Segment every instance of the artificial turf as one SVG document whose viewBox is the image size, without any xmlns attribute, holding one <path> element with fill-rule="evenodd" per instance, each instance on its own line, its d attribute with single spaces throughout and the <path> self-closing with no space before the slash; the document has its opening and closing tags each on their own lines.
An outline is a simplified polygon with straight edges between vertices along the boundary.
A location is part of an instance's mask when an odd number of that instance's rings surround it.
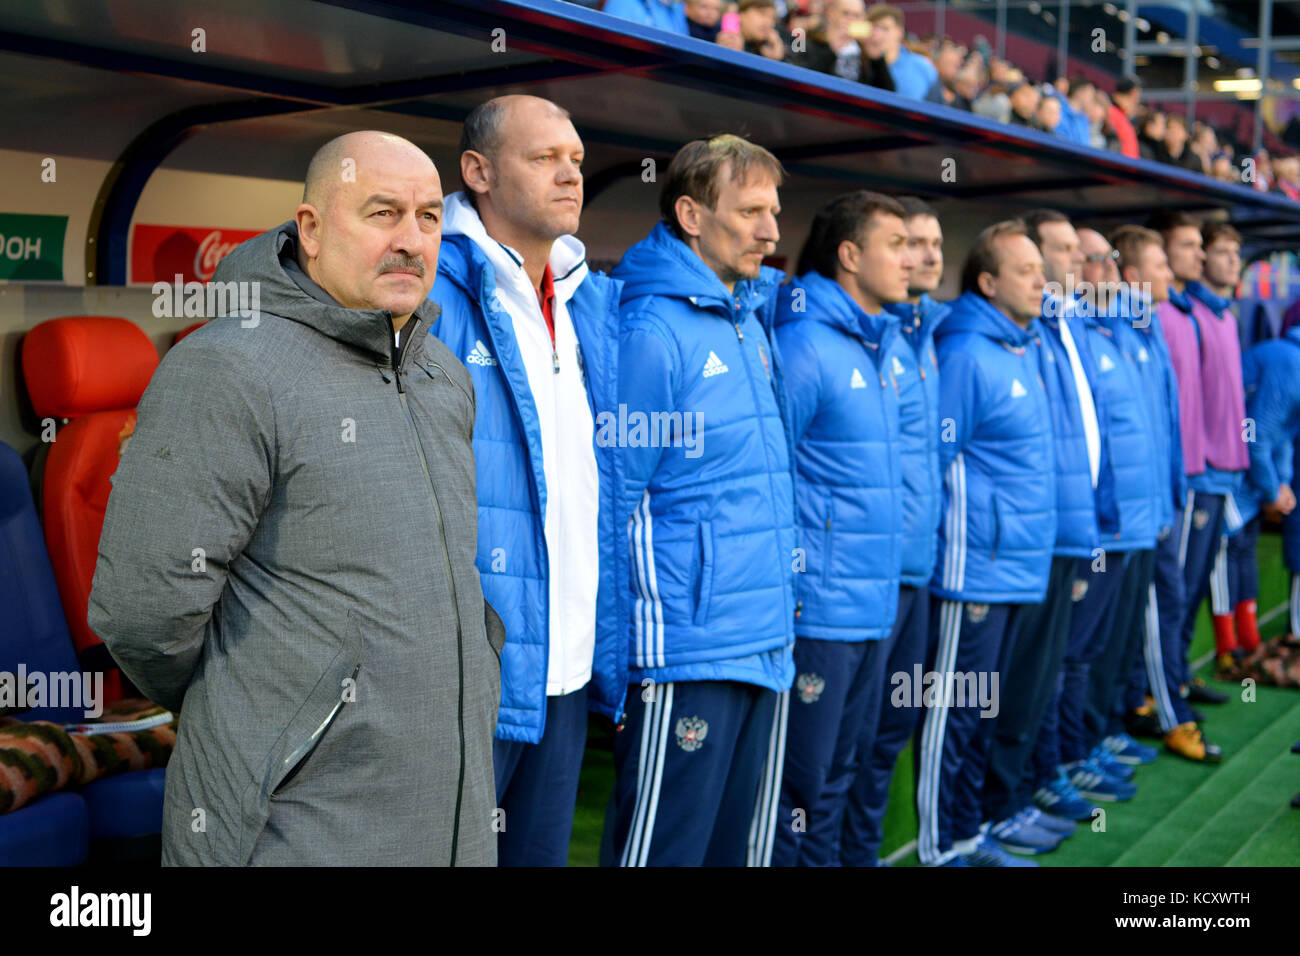
<svg viewBox="0 0 1300 956">
<path fill-rule="evenodd" d="M 1163 751 L 1157 762 L 1137 769 L 1138 796 L 1126 803 L 1101 804 L 1104 815 L 1091 824 L 1080 824 L 1077 834 L 1055 851 L 1035 858 L 1042 866 L 1300 866 L 1300 812 L 1288 804 L 1300 787 L 1300 757 L 1289 750 L 1300 737 L 1300 690 L 1256 687 L 1251 701 L 1246 688 L 1212 680 L 1212 661 L 1199 671 L 1211 685 L 1234 695 L 1225 705 L 1202 705 L 1206 737 L 1223 747 L 1224 759 L 1219 765 L 1196 764 Z M 613 782 L 612 732 L 605 721 L 593 718 L 581 777 L 569 856 L 570 866 L 597 866 L 604 818 Z M 916 836 L 917 824 L 913 800 L 912 757 L 910 747 L 901 754 L 891 785 L 890 805 L 884 824 L 883 857 L 908 845 Z M 1263 534 L 1259 539 L 1260 612 L 1286 603 L 1290 581 L 1282 564 L 1278 534 Z M 1214 649 L 1208 611 L 1203 607 L 1192 648 L 1194 661 Z M 1260 627 L 1264 638 L 1285 632 L 1288 617 L 1283 612 Z M 907 851 L 894 865 L 916 865 L 915 853 Z"/>
</svg>

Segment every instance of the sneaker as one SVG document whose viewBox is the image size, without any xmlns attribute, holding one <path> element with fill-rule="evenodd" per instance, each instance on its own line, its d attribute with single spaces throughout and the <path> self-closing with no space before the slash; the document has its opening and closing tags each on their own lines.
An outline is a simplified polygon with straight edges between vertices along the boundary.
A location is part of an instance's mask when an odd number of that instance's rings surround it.
<svg viewBox="0 0 1300 956">
<path fill-rule="evenodd" d="M 1090 821 L 1093 817 L 1097 807 L 1082 797 L 1063 772 L 1059 772 L 1057 777 L 1047 785 L 1038 789 L 1034 794 L 1034 800 L 1037 806 L 1048 815 L 1075 821 Z"/>
<path fill-rule="evenodd" d="M 1210 688 L 1202 678 L 1194 677 L 1188 687 L 1185 697 L 1189 701 L 1211 704 L 1223 704 L 1228 702 L 1229 695 Z"/>
<path fill-rule="evenodd" d="M 1135 774 L 1135 768 L 1120 761 L 1107 749 L 1099 745 L 1089 753 L 1089 758 L 1095 760 L 1107 776 L 1126 781 L 1131 781 Z"/>
<path fill-rule="evenodd" d="M 1205 740 L 1200 728 L 1193 721 L 1180 725 L 1169 732 L 1163 740 L 1170 751 L 1189 760 L 1208 763 L 1218 763 L 1222 758 L 1221 748 Z"/>
<path fill-rule="evenodd" d="M 1125 715 L 1124 721 L 1127 732 L 1133 737 L 1161 738 L 1163 736 L 1158 715 L 1156 713 L 1153 701 L 1148 697 L 1148 702 L 1141 707 Z"/>
<path fill-rule="evenodd" d="M 1058 835 L 1063 839 L 1071 836 L 1077 831 L 1075 822 L 1053 814 L 1043 812 L 1036 807 L 1027 807 L 1028 814 L 1028 823 Z"/>
<path fill-rule="evenodd" d="M 1106 737 L 1102 742 L 1102 746 L 1109 750 L 1119 762 L 1133 766 L 1152 763 L 1158 758 L 1158 749 L 1141 744 L 1127 733 L 1121 733 Z"/>
<path fill-rule="evenodd" d="M 1126 802 L 1136 795 L 1137 789 L 1135 784 L 1112 777 L 1106 774 L 1096 761 L 1089 759 L 1064 766 L 1072 784 L 1084 798 L 1107 802 Z"/>
<path fill-rule="evenodd" d="M 974 849 L 968 853 L 960 854 L 958 858 L 963 860 L 965 866 L 994 867 L 1037 867 L 1038 864 L 1030 860 L 1018 858 L 1008 853 L 999 845 L 998 841 L 986 833 L 980 837 Z"/>
<path fill-rule="evenodd" d="M 1236 682 L 1240 680 L 1242 663 L 1245 657 L 1245 652 L 1239 648 L 1235 648 L 1231 651 L 1219 654 L 1216 659 L 1214 675 L 1215 679 L 1222 681 Z"/>
<path fill-rule="evenodd" d="M 1029 819 L 1030 807 L 1025 809 L 992 826 L 988 832 L 1003 848 L 1011 852 L 1033 855 L 1054 850 L 1062 841 L 1064 837 L 1032 824 Z M 1031 811 L 1038 814 L 1036 808 Z"/>
</svg>

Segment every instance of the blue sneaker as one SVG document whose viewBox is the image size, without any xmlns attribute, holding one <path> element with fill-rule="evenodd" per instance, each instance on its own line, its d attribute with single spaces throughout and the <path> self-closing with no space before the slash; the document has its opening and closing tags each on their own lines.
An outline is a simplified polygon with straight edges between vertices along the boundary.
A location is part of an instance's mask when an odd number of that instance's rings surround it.
<svg viewBox="0 0 1300 956">
<path fill-rule="evenodd" d="M 1111 752 L 1119 762 L 1133 766 L 1153 763 L 1157 758 L 1159 753 L 1157 749 L 1142 744 L 1126 733 L 1107 736 L 1102 742 L 1102 746 Z"/>
<path fill-rule="evenodd" d="M 1036 867 L 1039 865 L 1033 861 L 1012 856 L 1003 849 L 996 840 L 986 833 L 980 837 L 973 850 L 958 856 L 966 866 L 993 867 Z"/>
<path fill-rule="evenodd" d="M 1034 800 L 1037 806 L 1048 815 L 1075 821 L 1091 821 L 1097 808 L 1082 796 L 1062 770 L 1054 780 L 1034 793 Z"/>
<path fill-rule="evenodd" d="M 993 825 L 988 832 L 1003 848 L 1011 852 L 1031 855 L 1048 852 L 1057 848 L 1065 837 L 1034 824 L 1030 819 L 1030 814 L 1042 816 L 1036 808 L 1026 808 L 1012 816 Z"/>
<path fill-rule="evenodd" d="M 1106 775 L 1124 781 L 1131 781 L 1135 774 L 1135 767 L 1118 761 L 1110 751 L 1099 745 L 1090 752 L 1089 758 L 1096 762 Z"/>
<path fill-rule="evenodd" d="M 1073 835 L 1076 830 L 1076 822 L 1050 813 L 1044 813 L 1036 807 L 1031 806 L 1025 809 L 1029 812 L 1028 822 L 1035 826 L 1060 836 L 1062 840 Z"/>
<path fill-rule="evenodd" d="M 1130 800 L 1137 793 L 1137 787 L 1132 783 L 1109 776 L 1094 759 L 1089 759 L 1064 766 L 1072 784 L 1076 787 L 1080 795 L 1088 799 L 1107 802 L 1124 802 Z"/>
</svg>

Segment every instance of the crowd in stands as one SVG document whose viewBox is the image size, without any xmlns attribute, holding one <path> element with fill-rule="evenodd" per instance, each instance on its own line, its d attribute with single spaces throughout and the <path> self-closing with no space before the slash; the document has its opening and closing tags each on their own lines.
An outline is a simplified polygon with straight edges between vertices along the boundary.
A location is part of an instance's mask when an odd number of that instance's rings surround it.
<svg viewBox="0 0 1300 956">
<path fill-rule="evenodd" d="M 918 37 L 906 35 L 904 11 L 893 4 L 848 0 L 605 0 L 603 12 L 639 23 L 789 63 L 914 98 L 945 105 L 981 116 L 1051 134 L 1073 143 L 1184 168 L 1226 182 L 1253 182 L 1255 188 L 1300 199 L 1300 157 L 1274 158 L 1263 150 L 1246 161 L 1246 151 L 1204 122 L 1189 123 L 1183 115 L 1142 108 L 1140 83 L 1130 78 L 1120 79 L 1111 93 L 1082 75 L 1039 83 L 1019 67 L 993 54 L 985 38 L 977 36 L 973 50 L 948 36 Z"/>
</svg>

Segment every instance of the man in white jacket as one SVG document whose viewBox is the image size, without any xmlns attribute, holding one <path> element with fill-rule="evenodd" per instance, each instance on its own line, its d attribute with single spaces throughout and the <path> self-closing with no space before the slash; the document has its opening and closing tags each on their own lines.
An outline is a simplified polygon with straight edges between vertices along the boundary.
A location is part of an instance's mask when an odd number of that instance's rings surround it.
<svg viewBox="0 0 1300 956">
<path fill-rule="evenodd" d="M 626 686 L 626 637 L 617 635 L 622 590 L 612 586 L 626 557 L 611 554 L 627 522 L 614 523 L 613 448 L 596 447 L 599 412 L 616 408 L 618 283 L 587 270 L 584 245 L 574 237 L 581 210 L 583 145 L 565 111 L 545 99 L 508 95 L 480 105 L 467 118 L 462 137 L 461 176 L 465 189 L 447 197 L 443 260 L 431 297 L 443 310 L 431 331 L 463 359 L 474 381 L 477 406 L 474 440 L 479 508 L 478 567 L 491 603 L 506 624 L 507 644 L 502 654 L 503 692 L 494 753 L 499 810 L 496 824 L 500 865 L 565 865 L 587 727 L 588 706 L 618 722 Z"/>
</svg>

